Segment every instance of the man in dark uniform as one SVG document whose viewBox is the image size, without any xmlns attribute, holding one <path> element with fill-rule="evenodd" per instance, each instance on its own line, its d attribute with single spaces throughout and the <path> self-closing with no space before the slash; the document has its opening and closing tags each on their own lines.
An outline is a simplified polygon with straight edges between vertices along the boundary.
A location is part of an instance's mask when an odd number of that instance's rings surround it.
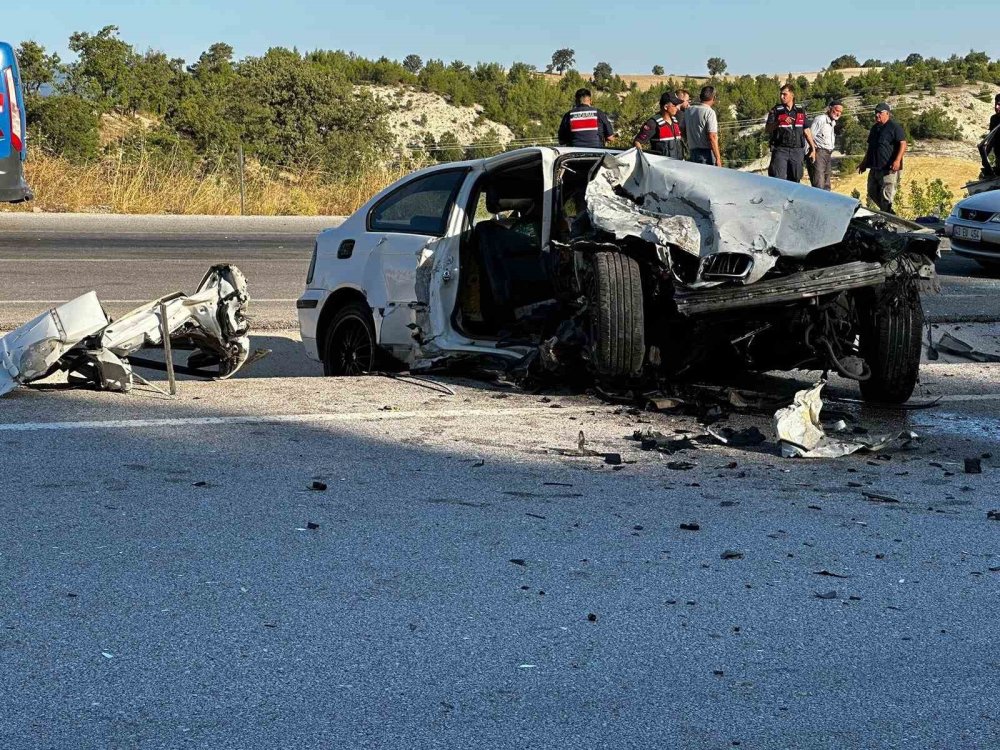
<svg viewBox="0 0 1000 750">
<path fill-rule="evenodd" d="M 996 134 L 991 141 L 987 136 L 978 146 L 983 165 L 982 178 L 988 178 L 1000 175 L 1000 134 Z M 1000 127 L 1000 94 L 996 94 L 995 99 L 995 113 L 989 121 L 988 133 L 992 133 L 996 128 Z M 991 166 L 989 160 L 989 153 L 993 153 L 995 164 Z"/>
<path fill-rule="evenodd" d="M 582 87 L 575 94 L 575 106 L 564 115 L 558 131 L 559 145 L 579 147 L 604 148 L 615 132 L 607 115 L 592 105 L 591 91 Z"/>
<path fill-rule="evenodd" d="M 810 146 L 810 158 L 816 160 L 816 149 L 811 132 L 806 126 L 806 113 L 804 108 L 795 104 L 795 94 L 793 85 L 787 84 L 780 89 L 781 102 L 769 111 L 765 124 L 765 131 L 770 136 L 771 160 L 769 167 L 769 176 L 800 183 L 803 175 L 803 162 L 806 143 Z"/>
<path fill-rule="evenodd" d="M 683 135 L 677 116 L 683 100 L 673 92 L 664 92 L 660 99 L 660 113 L 646 121 L 634 139 L 633 145 L 640 149 L 648 143 L 650 152 L 677 159 L 683 159 Z"/>
</svg>

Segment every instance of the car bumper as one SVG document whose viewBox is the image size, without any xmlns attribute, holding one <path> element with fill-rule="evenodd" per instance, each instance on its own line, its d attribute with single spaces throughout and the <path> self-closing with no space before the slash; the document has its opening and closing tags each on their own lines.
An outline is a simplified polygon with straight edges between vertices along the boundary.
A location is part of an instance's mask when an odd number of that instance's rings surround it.
<svg viewBox="0 0 1000 750">
<path fill-rule="evenodd" d="M 1000 262 L 1000 224 L 972 222 L 959 219 L 949 219 L 945 226 L 945 236 L 949 238 L 952 250 L 955 254 L 965 257 L 982 260 L 992 260 Z M 966 239 L 955 239 L 954 234 L 954 226 L 960 226 L 981 231 L 981 240 L 977 241 Z"/>
<path fill-rule="evenodd" d="M 296 303 L 302 343 L 306 353 L 309 358 L 317 361 L 321 361 L 317 341 L 317 334 L 319 318 L 328 292 L 321 290 L 307 289 Z"/>
</svg>

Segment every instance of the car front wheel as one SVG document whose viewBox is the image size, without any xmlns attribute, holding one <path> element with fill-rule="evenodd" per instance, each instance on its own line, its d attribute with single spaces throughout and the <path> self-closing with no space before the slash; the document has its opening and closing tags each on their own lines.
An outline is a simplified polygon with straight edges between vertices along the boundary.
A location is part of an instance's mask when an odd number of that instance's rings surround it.
<svg viewBox="0 0 1000 750">
<path fill-rule="evenodd" d="M 641 371 L 645 357 L 643 298 L 640 269 L 636 260 L 622 253 L 601 251 L 589 255 L 585 283 L 590 322 L 590 359 L 596 373 L 601 379 L 614 379 L 634 377 Z"/>
<path fill-rule="evenodd" d="M 324 373 L 328 376 L 353 376 L 369 374 L 376 371 L 379 358 L 374 323 L 371 313 L 367 306 L 359 302 L 350 302 L 341 308 L 334 316 L 327 330 L 323 355 Z"/>
<path fill-rule="evenodd" d="M 918 379 L 921 355 L 923 316 L 919 295 L 914 291 L 878 301 L 870 311 L 860 333 L 861 352 L 871 371 L 870 379 L 860 382 L 861 393 L 866 401 L 879 403 L 898 404 L 906 402 L 912 394 Z"/>
</svg>

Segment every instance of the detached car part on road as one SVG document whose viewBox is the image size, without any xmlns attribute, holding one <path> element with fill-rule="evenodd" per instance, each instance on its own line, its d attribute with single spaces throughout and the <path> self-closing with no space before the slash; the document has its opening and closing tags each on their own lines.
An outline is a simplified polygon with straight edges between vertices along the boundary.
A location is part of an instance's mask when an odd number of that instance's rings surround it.
<svg viewBox="0 0 1000 750">
<path fill-rule="evenodd" d="M 249 300 L 245 277 L 236 266 L 218 265 L 210 268 L 193 296 L 176 293 L 153 301 L 111 322 L 93 291 L 50 310 L 0 338 L 0 395 L 59 371 L 67 372 L 71 381 L 108 390 L 126 392 L 133 387 L 133 374 L 129 356 L 143 348 L 163 346 L 161 310 L 162 302 L 172 348 L 191 351 L 184 371 L 218 379 L 230 377 L 246 362 L 249 354 L 248 322 L 245 311 Z"/>
<path fill-rule="evenodd" d="M 420 171 L 386 188 L 337 228 L 320 233 L 298 307 L 303 341 L 309 355 L 323 362 L 327 375 L 358 374 L 379 369 L 388 357 L 415 368 L 465 358 L 500 357 L 522 370 L 580 372 L 604 382 L 628 384 L 649 376 L 677 378 L 704 372 L 808 368 L 829 369 L 860 382 L 865 398 L 881 402 L 907 401 L 918 378 L 923 318 L 919 291 L 936 287 L 937 236 L 917 225 L 861 208 L 855 199 L 771 178 L 673 160 L 632 150 L 621 152 L 565 148 L 528 148 L 483 160 L 447 164 Z"/>
</svg>

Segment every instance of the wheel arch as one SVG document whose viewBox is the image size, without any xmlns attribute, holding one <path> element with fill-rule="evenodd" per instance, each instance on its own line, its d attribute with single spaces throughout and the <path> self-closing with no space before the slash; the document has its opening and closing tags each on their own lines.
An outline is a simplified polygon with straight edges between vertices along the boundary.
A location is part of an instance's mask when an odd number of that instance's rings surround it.
<svg viewBox="0 0 1000 750">
<path fill-rule="evenodd" d="M 366 295 L 359 289 L 352 287 L 341 287 L 328 296 L 319 317 L 316 330 L 316 343 L 320 359 L 325 356 L 327 330 L 336 313 L 349 302 L 359 302 L 370 308 Z M 377 324 L 375 328 L 377 336 L 379 329 Z"/>
</svg>

